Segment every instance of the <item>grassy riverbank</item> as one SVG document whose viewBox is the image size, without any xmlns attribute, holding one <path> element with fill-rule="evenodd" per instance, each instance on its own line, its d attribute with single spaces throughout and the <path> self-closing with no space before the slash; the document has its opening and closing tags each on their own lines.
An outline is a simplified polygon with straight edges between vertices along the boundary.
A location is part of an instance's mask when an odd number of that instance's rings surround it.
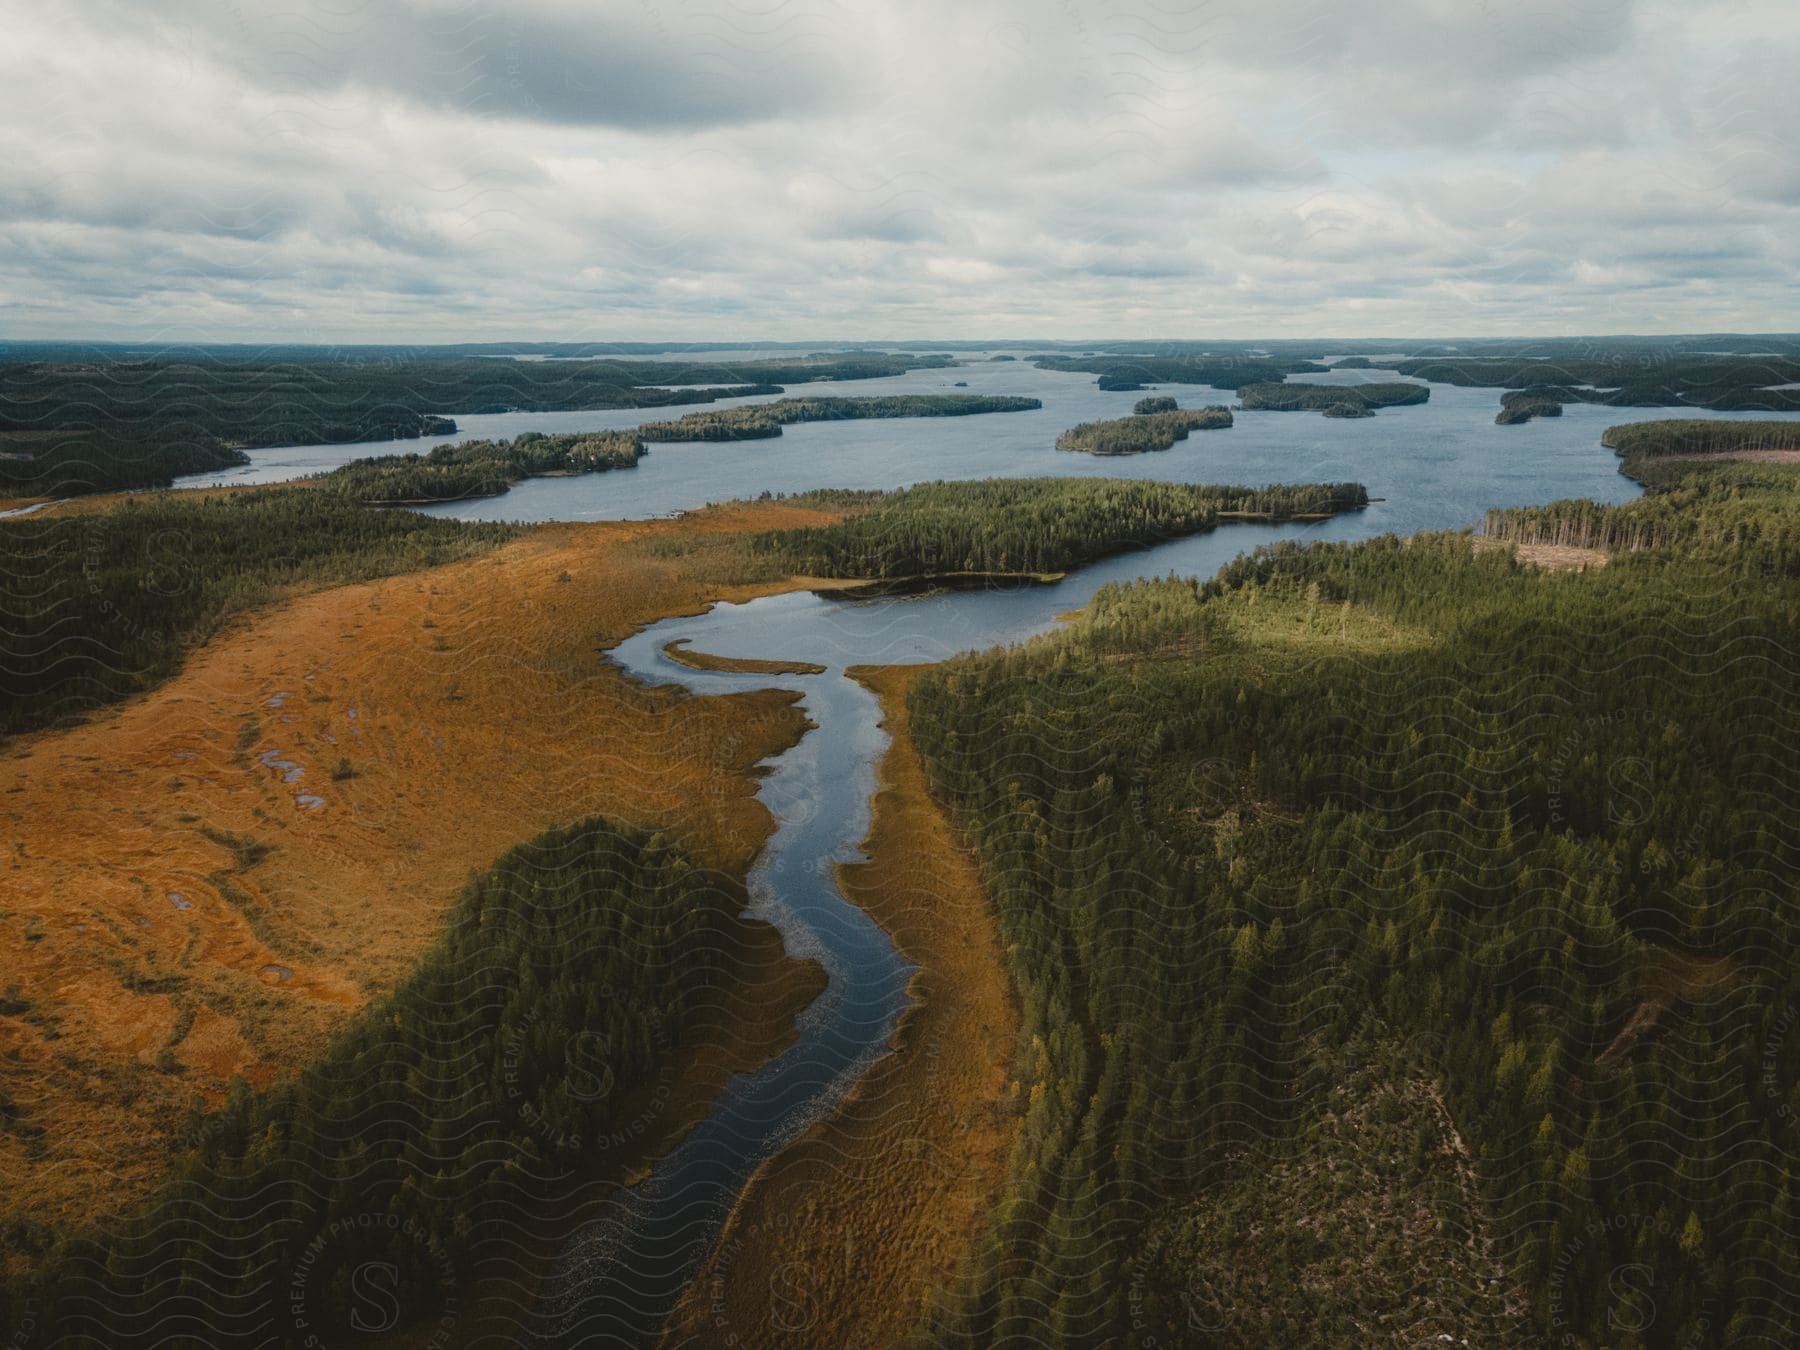
<svg viewBox="0 0 1800 1350">
<path fill-rule="evenodd" d="M 857 666 L 847 673 L 877 694 L 891 744 L 880 763 L 864 862 L 840 865 L 836 876 L 848 901 L 866 910 L 919 969 L 909 987 L 914 1001 L 896 1030 L 893 1051 L 870 1070 L 831 1116 L 761 1169 L 744 1192 L 717 1247 L 672 1318 L 667 1345 L 707 1344 L 730 1332 L 748 1343 L 771 1342 L 830 1350 L 850 1344 L 897 1345 L 917 1322 L 928 1296 L 952 1280 L 1000 1187 L 1020 1110 L 1009 1072 L 1018 1024 L 1004 969 L 999 934 L 969 853 L 931 796 L 912 736 L 905 698 L 924 666 Z M 783 1276 L 796 1269 L 808 1272 L 804 1283 Z"/>
</svg>

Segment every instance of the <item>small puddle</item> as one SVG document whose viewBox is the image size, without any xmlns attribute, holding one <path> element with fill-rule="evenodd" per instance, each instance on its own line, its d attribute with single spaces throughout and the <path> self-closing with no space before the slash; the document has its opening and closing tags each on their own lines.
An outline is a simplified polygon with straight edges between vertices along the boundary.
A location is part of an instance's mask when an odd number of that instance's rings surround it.
<svg viewBox="0 0 1800 1350">
<path fill-rule="evenodd" d="M 311 812 L 322 808 L 325 804 L 325 800 L 319 796 L 307 794 L 302 794 L 295 797 L 296 805 Z"/>
<path fill-rule="evenodd" d="M 304 769 L 295 761 L 281 758 L 282 751 L 273 748 L 262 752 L 258 756 L 260 763 L 281 773 L 283 782 L 291 783 L 299 781 L 304 775 Z"/>
<path fill-rule="evenodd" d="M 171 891 L 166 893 L 167 899 L 179 910 L 189 910 L 193 907 L 191 902 L 177 892 Z"/>
<path fill-rule="evenodd" d="M 272 963 L 263 966 L 260 973 L 265 982 L 273 984 L 279 984 L 290 980 L 293 974 L 292 969 L 282 965 Z"/>
<path fill-rule="evenodd" d="M 273 709 L 278 709 L 282 707 L 287 699 L 291 696 L 291 691 L 279 691 L 268 700 L 266 706 Z"/>
</svg>

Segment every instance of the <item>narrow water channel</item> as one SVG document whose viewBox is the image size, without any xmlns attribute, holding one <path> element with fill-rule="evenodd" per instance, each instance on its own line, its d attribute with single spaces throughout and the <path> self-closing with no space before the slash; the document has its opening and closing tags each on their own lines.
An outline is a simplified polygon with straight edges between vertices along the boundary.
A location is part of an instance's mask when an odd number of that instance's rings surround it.
<svg viewBox="0 0 1800 1350">
<path fill-rule="evenodd" d="M 601 1214 L 572 1239 L 554 1264 L 538 1312 L 539 1339 L 555 1344 L 648 1345 L 710 1249 L 742 1188 L 757 1166 L 831 1110 L 890 1044 L 913 969 L 869 916 L 846 902 L 834 882 L 837 863 L 856 860 L 868 828 L 876 765 L 887 744 L 875 698 L 843 673 L 850 664 L 933 662 L 970 648 L 1017 641 L 1046 630 L 1108 582 L 1164 573 L 1209 575 L 1236 554 L 1278 538 L 1354 538 L 1368 532 L 1368 524 L 1353 515 L 1308 525 L 1234 526 L 1099 563 L 1056 584 L 855 603 L 799 591 L 663 621 L 618 644 L 610 657 L 645 684 L 677 684 L 702 695 L 775 687 L 799 691 L 814 728 L 775 761 L 758 794 L 779 825 L 750 876 L 751 913 L 779 927 L 789 952 L 821 961 L 829 978 L 826 990 L 803 1016 L 797 1041 L 764 1069 L 733 1078 L 707 1115 L 637 1186 L 617 1192 Z M 828 667 L 820 676 L 775 676 L 699 672 L 671 662 L 660 649 L 680 637 L 697 650 L 730 656 L 813 661 Z"/>
</svg>

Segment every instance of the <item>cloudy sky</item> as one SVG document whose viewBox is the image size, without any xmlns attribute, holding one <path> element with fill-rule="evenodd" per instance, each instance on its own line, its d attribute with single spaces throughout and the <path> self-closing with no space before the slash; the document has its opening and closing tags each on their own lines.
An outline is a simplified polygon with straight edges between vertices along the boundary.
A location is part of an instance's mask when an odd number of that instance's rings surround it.
<svg viewBox="0 0 1800 1350">
<path fill-rule="evenodd" d="M 125 0 L 52 3 L 0 10 L 0 335 L 262 340 L 332 340 L 1439 335 L 1800 330 L 1800 7 L 1791 0 L 1143 0 L 508 0 Z"/>
</svg>

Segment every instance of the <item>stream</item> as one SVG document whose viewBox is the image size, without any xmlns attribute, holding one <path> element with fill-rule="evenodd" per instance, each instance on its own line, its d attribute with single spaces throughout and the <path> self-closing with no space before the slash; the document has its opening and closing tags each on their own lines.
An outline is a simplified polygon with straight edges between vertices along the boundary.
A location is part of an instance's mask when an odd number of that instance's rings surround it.
<svg viewBox="0 0 1800 1350">
<path fill-rule="evenodd" d="M 1209 575 L 1240 552 L 1277 539 L 1350 539 L 1370 532 L 1357 512 L 1322 522 L 1276 526 L 1240 524 L 1096 563 L 1052 585 L 930 594 L 919 598 L 853 602 L 797 591 L 658 622 L 619 644 L 609 656 L 639 681 L 713 695 L 766 687 L 799 691 L 814 728 L 775 760 L 758 793 L 779 824 L 749 877 L 750 913 L 778 927 L 789 953 L 820 960 L 829 979 L 825 992 L 803 1013 L 796 1042 L 762 1069 L 732 1078 L 705 1118 L 637 1186 L 619 1190 L 562 1252 L 551 1271 L 538 1310 L 540 1338 L 556 1344 L 648 1345 L 715 1242 L 736 1198 L 757 1166 L 832 1110 L 891 1043 L 913 969 L 868 915 L 844 901 L 834 880 L 836 864 L 861 860 L 878 762 L 888 743 L 875 697 L 843 673 L 854 663 L 932 663 L 973 647 L 1018 641 L 1054 627 L 1057 614 L 1081 607 L 1103 583 L 1168 572 Z M 778 676 L 697 671 L 668 660 L 660 648 L 681 637 L 700 651 L 731 656 L 814 661 L 827 667 L 824 675 Z"/>
</svg>

